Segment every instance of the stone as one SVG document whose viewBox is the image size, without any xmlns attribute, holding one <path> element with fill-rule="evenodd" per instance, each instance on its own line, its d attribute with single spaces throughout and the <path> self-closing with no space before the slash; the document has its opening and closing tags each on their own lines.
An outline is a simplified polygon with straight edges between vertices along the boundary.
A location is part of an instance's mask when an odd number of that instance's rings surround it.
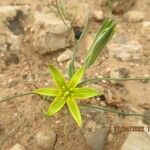
<svg viewBox="0 0 150 150">
<path fill-rule="evenodd" d="M 124 19 L 129 22 L 138 22 L 143 21 L 144 17 L 144 13 L 140 11 L 129 11 L 124 14 Z"/>
<path fill-rule="evenodd" d="M 23 20 L 23 16 L 27 15 L 29 14 L 30 6 L 28 5 L 24 5 L 20 6 L 18 5 L 11 6 L 13 5 L 2 5 L 4 6 L 0 6 L 0 23 L 6 30 L 7 28 L 7 27 L 16 35 L 22 34 L 24 31 L 23 24 L 22 26 L 21 20 Z"/>
<path fill-rule="evenodd" d="M 67 27 L 62 20 L 55 16 L 51 14 L 47 14 L 43 13 L 37 11 L 37 12 L 34 13 L 34 20 L 35 20 L 33 24 L 30 28 L 28 36 L 24 39 L 27 44 L 31 43 L 30 44 L 37 53 L 42 54 L 50 53 L 51 52 L 69 47 L 70 47 L 73 45 L 74 41 L 74 35 L 72 27 L 71 29 L 71 25 L 70 21 L 66 21 Z"/>
<path fill-rule="evenodd" d="M 144 132 L 139 132 L 141 133 L 137 132 L 130 132 L 128 136 L 125 141 L 120 150 L 148 150 L 150 147 L 150 139 L 146 133 Z"/>
<path fill-rule="evenodd" d="M 16 5 L 13 6 L 9 5 L 3 5 L 1 6 L 0 7 L 0 27 L 1 25 L 0 34 L 0 51 L 4 51 L 4 52 L 8 50 L 20 50 L 22 42 L 22 33 L 24 32 L 24 28 L 22 24 L 23 16 L 27 15 L 29 12 L 30 6 L 28 5 L 20 5 L 22 6 Z"/>
<path fill-rule="evenodd" d="M 7 50 L 9 48 L 11 50 L 20 50 L 22 43 L 22 36 L 21 35 L 19 36 L 15 35 L 11 33 L 8 33 L 7 37 L 8 35 L 7 42 Z"/>
<path fill-rule="evenodd" d="M 30 9 L 30 5 L 19 5 L 21 6 L 17 5 L 1 5 L 0 8 L 0 21 L 5 21 L 13 19 L 15 17 L 16 17 L 18 11 L 22 11 L 25 15 L 29 14 Z"/>
<path fill-rule="evenodd" d="M 105 128 L 107 127 L 104 128 L 100 127 L 102 128 L 98 128 L 93 132 L 92 132 L 88 139 L 87 138 L 88 143 L 92 150 L 103 150 L 105 146 L 108 135 L 110 131 L 110 128 Z"/>
<path fill-rule="evenodd" d="M 120 95 L 120 94 L 117 90 L 113 90 L 112 88 L 112 90 L 108 89 L 107 91 L 106 100 L 107 105 L 112 106 L 119 107 L 123 106 L 123 100 Z"/>
<path fill-rule="evenodd" d="M 56 139 L 56 135 L 53 131 L 49 130 L 51 131 L 44 131 L 46 132 L 42 131 L 37 133 L 36 138 L 37 144 L 40 148 L 49 150 L 53 149 L 54 144 L 55 144 Z"/>
<path fill-rule="evenodd" d="M 7 5 L 5 6 L 0 6 L 0 19 L 1 17 L 0 21 L 2 22 L 6 22 L 5 21 L 13 19 L 17 14 L 18 7 L 16 6 Z"/>
<path fill-rule="evenodd" d="M 104 18 L 104 16 L 103 11 L 99 10 L 95 10 L 97 11 L 93 11 L 93 16 L 94 20 L 98 21 L 102 21 Z"/>
<path fill-rule="evenodd" d="M 129 76 L 130 70 L 124 67 L 120 67 L 122 68 L 112 68 L 110 71 L 110 78 L 127 78 Z M 118 84 L 123 82 L 119 81 L 112 80 L 111 83 L 115 84 L 118 83 Z"/>
<path fill-rule="evenodd" d="M 120 77 L 121 78 L 125 78 L 129 76 L 130 70 L 124 67 L 120 68 L 118 70 Z"/>
<path fill-rule="evenodd" d="M 86 128 L 92 131 L 94 131 L 95 130 L 97 125 L 95 121 L 91 120 L 87 123 Z"/>
<path fill-rule="evenodd" d="M 11 88 L 16 86 L 20 83 L 16 80 L 12 80 L 14 81 L 9 81 L 8 86 L 8 88 Z"/>
<path fill-rule="evenodd" d="M 146 27 L 150 27 L 150 21 L 143 21 L 142 26 L 148 28 Z"/>
<path fill-rule="evenodd" d="M 107 45 L 107 49 L 109 53 L 109 57 L 114 57 L 122 61 L 126 61 L 139 60 L 141 58 L 142 54 L 141 49 L 142 51 L 142 46 L 139 42 L 135 41 L 128 41 L 121 43 L 113 42 Z"/>
<path fill-rule="evenodd" d="M 18 143 L 14 145 L 10 150 L 25 150 L 25 147 Z"/>
<path fill-rule="evenodd" d="M 64 50 L 66 51 L 64 52 L 60 55 L 59 55 L 57 59 L 58 63 L 60 63 L 71 59 L 72 55 L 72 51 L 70 49 L 66 49 L 68 50 Z"/>
<path fill-rule="evenodd" d="M 4 59 L 5 65 L 8 66 L 11 64 L 18 64 L 20 60 L 19 59 L 18 55 L 15 53 L 10 53 L 6 54 L 6 55 Z"/>
</svg>

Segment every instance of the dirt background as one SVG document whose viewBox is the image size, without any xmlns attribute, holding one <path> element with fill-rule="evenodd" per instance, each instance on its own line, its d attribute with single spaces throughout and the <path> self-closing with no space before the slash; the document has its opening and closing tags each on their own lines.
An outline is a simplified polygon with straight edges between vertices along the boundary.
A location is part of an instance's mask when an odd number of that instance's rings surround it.
<svg viewBox="0 0 150 150">
<path fill-rule="evenodd" d="M 88 137 L 96 138 L 92 141 L 94 141 L 98 138 L 91 134 L 99 128 L 105 131 L 106 129 L 106 133 L 99 132 L 102 138 L 105 133 L 101 149 L 110 150 L 112 149 L 117 150 L 121 149 L 123 143 L 125 142 L 127 134 L 125 133 L 115 134 L 113 129 L 114 125 L 136 125 L 143 119 L 140 117 L 127 117 L 102 111 L 100 112 L 82 108 L 81 110 L 84 122 L 83 128 L 78 128 L 69 113 L 64 111 L 64 109 L 52 117 L 46 118 L 44 116 L 44 111 L 48 108 L 50 101 L 45 101 L 40 97 L 36 95 L 29 95 L 21 97 L 15 98 L 11 100 L 0 103 L 0 150 L 8 150 L 18 143 L 22 145 L 28 150 L 39 150 L 44 148 L 38 146 L 36 138 L 38 133 L 43 131 L 47 133 L 51 131 L 55 132 L 56 138 L 54 141 L 52 149 L 59 150 L 85 150 L 92 149 Z M 120 73 L 124 75 L 129 74 L 130 77 L 145 77 L 150 76 L 150 40 L 147 28 L 143 28 L 143 22 L 146 21 L 150 21 L 150 0 L 136 0 L 134 5 L 126 10 L 123 6 L 124 13 L 114 13 L 112 14 L 117 20 L 117 26 L 116 33 L 111 42 L 117 42 L 121 44 L 123 39 L 137 41 L 142 47 L 140 51 L 141 55 L 140 59 L 136 60 L 123 61 L 109 56 L 109 48 L 106 48 L 101 57 L 99 57 L 93 67 L 88 70 L 86 74 L 86 78 L 98 76 L 103 77 L 110 77 L 114 69 L 126 68 Z M 0 51 L 0 98 L 28 92 L 38 87 L 51 85 L 51 77 L 48 75 L 47 64 L 52 64 L 61 69 L 66 76 L 67 61 L 60 63 L 56 60 L 66 49 L 59 50 L 43 55 L 39 54 L 32 49 L 32 37 L 28 36 L 29 42 L 23 39 L 21 49 L 17 50 Z M 150 100 L 149 96 L 150 92 L 150 82 L 141 80 L 143 81 L 121 81 L 117 82 L 104 81 L 92 84 L 91 86 L 104 90 L 104 97 L 96 97 L 81 103 L 97 105 L 98 106 L 105 106 L 113 108 L 117 108 L 121 111 L 133 111 L 139 113 L 144 113 L 145 111 L 150 109 Z M 28 29 L 28 26 L 32 25 L 33 14 L 36 10 L 41 11 L 46 10 L 52 3 L 47 1 L 47 7 L 37 0 L 22 0 L 21 2 L 16 0 L 0 0 L 0 5 L 21 5 L 28 4 L 30 7 L 30 13 L 23 23 L 23 26 Z M 95 21 L 91 16 L 89 23 L 89 27 L 85 36 L 80 45 L 77 58 L 77 66 L 82 65 L 83 64 L 86 51 L 92 40 L 92 34 L 96 32 L 99 27 L 102 23 L 102 21 Z M 131 10 L 143 11 L 144 17 L 143 21 L 136 22 L 130 22 L 125 20 L 124 17 L 125 12 L 130 11 Z M 106 17 L 110 13 L 108 7 L 103 5 L 101 1 L 87 0 L 86 3 L 89 4 L 89 8 L 91 15 L 94 10 L 102 10 Z M 25 30 L 23 34 L 27 36 L 29 30 Z"/>
</svg>

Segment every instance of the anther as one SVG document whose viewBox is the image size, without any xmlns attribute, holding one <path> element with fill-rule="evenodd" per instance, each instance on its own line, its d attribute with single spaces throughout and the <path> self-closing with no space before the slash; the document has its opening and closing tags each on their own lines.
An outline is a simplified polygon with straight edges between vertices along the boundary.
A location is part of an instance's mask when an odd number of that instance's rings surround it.
<svg viewBox="0 0 150 150">
<path fill-rule="evenodd" d="M 64 86 L 61 88 L 65 90 L 65 87 Z"/>
<path fill-rule="evenodd" d="M 74 89 L 72 88 L 69 90 L 72 91 Z"/>
</svg>

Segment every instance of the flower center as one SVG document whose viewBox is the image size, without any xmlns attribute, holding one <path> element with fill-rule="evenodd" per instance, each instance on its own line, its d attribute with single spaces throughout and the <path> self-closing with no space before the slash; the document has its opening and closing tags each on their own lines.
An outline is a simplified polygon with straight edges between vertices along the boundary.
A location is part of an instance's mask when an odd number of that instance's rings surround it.
<svg viewBox="0 0 150 150">
<path fill-rule="evenodd" d="M 70 93 L 71 92 L 67 90 L 66 92 L 65 90 L 64 97 L 65 97 L 69 95 Z"/>
<path fill-rule="evenodd" d="M 72 94 L 73 89 L 66 89 L 64 86 L 63 88 L 64 92 L 63 93 L 63 98 L 67 97 L 68 96 L 73 96 L 73 92 Z"/>
</svg>

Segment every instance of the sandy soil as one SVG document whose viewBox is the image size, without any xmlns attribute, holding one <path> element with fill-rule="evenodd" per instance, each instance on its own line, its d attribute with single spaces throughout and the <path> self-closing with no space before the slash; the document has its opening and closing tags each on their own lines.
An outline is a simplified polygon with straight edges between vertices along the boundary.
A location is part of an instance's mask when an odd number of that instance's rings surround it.
<svg viewBox="0 0 150 150">
<path fill-rule="evenodd" d="M 111 126 L 113 122 L 133 122 L 137 119 L 124 118 L 115 114 L 108 113 L 94 112 L 91 110 L 82 110 L 84 125 L 82 129 L 78 128 L 71 117 L 69 113 L 65 113 L 64 109 L 53 117 L 45 118 L 43 113 L 43 109 L 47 109 L 49 105 L 50 101 L 44 101 L 41 97 L 34 95 L 29 95 L 27 96 L 19 97 L 6 102 L 0 103 L 0 150 L 9 150 L 15 143 L 20 143 L 28 149 L 31 150 L 37 150 L 39 149 L 36 144 L 35 135 L 40 131 L 46 131 L 51 130 L 55 132 L 57 136 L 57 139 L 53 149 L 58 150 L 86 150 L 90 149 L 84 135 L 88 132 L 87 125 L 89 121 L 95 121 L 97 126 Z M 6 65 L 1 66 L 0 81 L 1 81 L 0 88 L 0 97 L 4 97 L 22 93 L 28 92 L 36 88 L 51 84 L 51 80 L 46 66 L 49 63 L 53 64 L 62 70 L 66 75 L 66 62 L 61 66 L 57 63 L 56 59 L 64 50 L 59 51 L 42 56 L 34 52 L 28 45 L 28 43 L 24 43 L 24 47 L 19 51 L 13 51 L 18 59 L 18 62 L 13 61 L 15 56 L 7 57 L 0 53 L 1 62 Z M 109 69 L 117 67 L 124 67 L 130 70 L 130 75 L 143 77 L 147 73 L 150 77 L 150 44 L 141 33 L 142 28 L 141 23 L 129 23 L 123 20 L 123 14 L 113 14 L 117 19 L 119 28 L 131 39 L 137 40 L 143 47 L 143 52 L 144 54 L 140 60 L 135 62 L 124 62 L 108 57 L 108 53 L 106 50 L 103 55 L 103 59 L 99 58 L 92 68 L 87 72 L 86 77 L 91 77 L 97 74 L 105 76 L 109 75 Z M 150 109 L 150 101 L 149 97 L 150 89 L 150 82 L 132 81 L 123 82 L 122 85 L 117 85 L 107 81 L 108 82 L 97 83 L 98 86 L 103 88 L 106 92 L 105 95 L 106 99 L 102 102 L 107 106 L 125 111 L 132 110 L 142 114 L 145 110 Z M 137 0 L 136 4 L 128 10 L 136 10 L 143 11 L 145 15 L 144 21 L 150 21 L 150 11 L 148 3 L 149 0 L 142 0 L 144 1 Z M 16 0 L 0 0 L 0 4 L 30 4 L 33 12 L 38 7 L 43 7 L 39 0 L 27 0 L 20 1 Z M 81 64 L 85 53 L 85 42 L 88 32 L 84 39 L 80 45 L 79 54 L 77 59 L 79 64 Z M 111 104 L 107 103 L 107 88 L 114 92 L 115 101 Z M 90 23 L 89 32 L 95 32 L 101 23 L 91 20 Z M 83 103 L 94 104 L 100 106 L 103 104 L 95 98 L 92 99 Z M 90 3 L 91 9 L 99 9 L 95 2 L 88 1 Z M 113 141 L 107 141 L 108 144 L 106 149 L 110 150 L 110 147 Z M 103 115 L 105 118 L 100 119 Z M 107 10 L 104 6 L 103 10 Z M 32 75 L 36 73 L 36 77 Z M 65 126 L 66 126 L 66 130 L 64 131 Z M 92 117 L 88 117 L 89 114 Z M 66 139 L 64 138 L 66 133 Z M 119 142 L 122 143 L 121 139 Z"/>
</svg>

